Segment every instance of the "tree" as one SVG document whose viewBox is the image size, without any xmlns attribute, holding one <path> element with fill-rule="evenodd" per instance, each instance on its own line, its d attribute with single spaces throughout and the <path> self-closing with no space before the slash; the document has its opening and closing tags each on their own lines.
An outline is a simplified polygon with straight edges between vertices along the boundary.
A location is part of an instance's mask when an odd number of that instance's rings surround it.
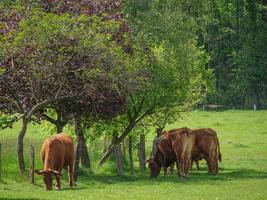
<svg viewBox="0 0 267 200">
<path fill-rule="evenodd" d="M 121 77 L 117 75 L 118 71 L 127 73 L 127 69 L 124 64 L 128 56 L 117 43 L 113 37 L 118 29 L 120 23 L 112 19 L 103 21 L 101 17 L 94 16 L 90 17 L 83 15 L 75 16 L 71 16 L 67 14 L 61 15 L 44 12 L 36 9 L 26 11 L 24 17 L 12 31 L 5 31 L 1 37 L 1 46 L 3 50 L 1 53 L 1 67 L 6 71 L 1 77 L 1 106 L 4 111 L 11 114 L 18 112 L 22 114 L 23 125 L 18 138 L 18 147 L 19 165 L 22 173 L 25 169 L 23 154 L 23 139 L 26 132 L 27 126 L 33 115 L 38 118 L 42 117 L 42 112 L 48 104 L 68 106 L 69 112 L 78 108 L 81 112 L 85 112 L 98 113 L 101 117 L 101 112 L 106 116 L 113 115 L 121 110 L 123 103 L 123 98 L 119 92 L 123 87 L 120 83 Z M 107 108 L 106 103 L 113 105 Z"/>
<path fill-rule="evenodd" d="M 158 6 L 152 3 L 150 11 L 141 13 L 137 16 L 133 16 L 132 22 L 136 27 L 137 32 L 133 32 L 135 41 L 139 41 L 139 49 L 134 49 L 135 59 L 132 59 L 132 65 L 135 66 L 135 73 L 139 75 L 139 80 L 143 80 L 139 88 L 129 91 L 126 103 L 126 110 L 123 116 L 120 116 L 122 126 L 118 140 L 119 143 L 123 141 L 127 135 L 149 116 L 159 112 L 166 108 L 172 109 L 178 106 L 191 105 L 204 94 L 209 87 L 206 80 L 212 76 L 211 72 L 205 69 L 205 65 L 208 60 L 208 56 L 200 49 L 196 45 L 194 27 L 194 21 L 174 6 L 171 12 L 163 6 Z M 99 162 L 101 166 L 108 158 L 112 151 L 114 143 L 111 143 L 107 150 Z"/>
</svg>

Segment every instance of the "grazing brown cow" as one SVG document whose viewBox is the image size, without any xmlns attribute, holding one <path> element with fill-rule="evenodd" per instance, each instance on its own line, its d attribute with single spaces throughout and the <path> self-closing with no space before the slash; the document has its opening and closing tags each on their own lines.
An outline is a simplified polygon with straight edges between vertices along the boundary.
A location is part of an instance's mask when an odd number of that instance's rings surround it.
<svg viewBox="0 0 267 200">
<path fill-rule="evenodd" d="M 192 130 L 192 134 L 196 135 L 195 136 L 195 144 L 193 148 L 192 155 L 192 161 L 198 161 L 202 159 L 205 159 L 207 163 L 208 167 L 209 173 L 213 174 L 217 174 L 218 172 L 218 160 L 221 161 L 220 145 L 219 144 L 218 138 L 216 132 L 212 129 L 208 128 L 204 128 L 202 129 L 198 129 Z"/>
<path fill-rule="evenodd" d="M 56 183 L 56 188 L 60 190 L 60 182 L 61 170 L 64 168 L 68 167 L 69 179 L 69 186 L 72 187 L 73 185 L 73 175 L 74 153 L 74 145 L 71 137 L 68 135 L 64 133 L 59 133 L 61 134 L 54 135 L 50 137 L 45 140 L 42 146 L 41 153 L 41 157 L 44 164 L 43 170 L 35 170 L 35 172 L 41 175 L 43 175 L 43 179 L 46 186 L 46 190 L 51 190 L 52 186 L 53 176 L 55 176 L 57 184 Z"/>
<path fill-rule="evenodd" d="M 170 166 L 174 162 L 176 162 L 179 176 L 186 179 L 189 166 L 190 165 L 191 153 L 194 143 L 194 136 L 189 129 L 185 128 L 181 129 L 174 129 L 163 134 L 160 140 L 156 146 L 156 151 L 154 157 L 149 160 L 150 176 L 152 177 L 156 177 L 160 174 L 161 167 L 166 168 Z"/>
</svg>

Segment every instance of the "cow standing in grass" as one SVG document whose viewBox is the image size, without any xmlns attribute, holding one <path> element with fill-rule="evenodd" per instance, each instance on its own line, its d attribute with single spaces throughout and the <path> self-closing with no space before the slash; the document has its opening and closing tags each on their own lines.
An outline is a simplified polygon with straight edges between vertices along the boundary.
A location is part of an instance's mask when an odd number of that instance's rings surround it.
<svg viewBox="0 0 267 200">
<path fill-rule="evenodd" d="M 218 160 L 221 161 L 221 157 L 219 141 L 216 133 L 213 129 L 209 128 L 204 128 L 200 129 L 196 129 L 192 130 L 192 134 L 196 135 L 195 136 L 195 144 L 193 148 L 192 155 L 192 161 L 198 161 L 202 159 L 205 159 L 207 163 L 208 167 L 209 173 L 213 174 L 217 174 L 218 172 Z"/>
<path fill-rule="evenodd" d="M 171 134 L 179 133 L 179 130 L 185 130 L 191 132 L 191 134 L 193 134 L 195 138 L 192 151 L 191 154 L 190 167 L 186 168 L 187 172 L 185 173 L 188 173 L 189 169 L 192 169 L 193 162 L 195 162 L 197 167 L 197 170 L 199 170 L 199 160 L 204 159 L 206 160 L 208 167 L 209 173 L 213 174 L 217 174 L 218 172 L 218 160 L 221 161 L 221 157 L 219 141 L 216 132 L 212 129 L 208 128 L 198 129 L 193 130 L 186 128 L 181 128 L 179 129 L 174 129 L 170 131 L 164 131 L 163 133 L 158 139 L 154 141 L 153 148 L 153 159 L 150 159 L 150 163 L 152 167 L 152 168 L 156 168 L 154 165 L 153 160 L 157 159 L 157 157 L 159 157 L 158 149 L 163 139 L 167 137 L 170 133 Z M 174 160 L 171 164 L 170 161 L 167 164 L 166 162 L 161 165 L 164 169 L 164 173 L 166 176 L 167 172 L 167 168 L 171 166 L 171 173 L 173 170 L 173 166 Z M 152 169 L 151 173 L 153 173 L 153 171 L 157 171 L 157 169 Z"/>
<path fill-rule="evenodd" d="M 60 182 L 61 172 L 63 168 L 68 168 L 69 178 L 69 186 L 72 187 L 73 185 L 73 177 L 74 167 L 73 169 L 74 161 L 74 145 L 71 137 L 65 133 L 61 133 L 50 137 L 45 140 L 42 146 L 41 151 L 41 157 L 44 164 L 43 170 L 35 170 L 35 172 L 41 175 L 43 175 L 43 179 L 46 186 L 46 190 L 50 190 L 52 189 L 53 181 L 53 176 L 55 176 L 56 180 L 56 189 L 60 189 L 61 185 Z"/>
<path fill-rule="evenodd" d="M 174 162 L 176 162 L 179 176 L 182 178 L 187 178 L 188 169 L 190 166 L 191 154 L 194 143 L 194 136 L 189 129 L 185 128 L 181 129 L 174 129 L 170 131 L 164 133 L 161 139 L 156 146 L 156 151 L 154 157 L 149 160 L 150 176 L 152 177 L 156 177 L 160 174 L 161 167 L 166 168 L 170 166 Z"/>
</svg>

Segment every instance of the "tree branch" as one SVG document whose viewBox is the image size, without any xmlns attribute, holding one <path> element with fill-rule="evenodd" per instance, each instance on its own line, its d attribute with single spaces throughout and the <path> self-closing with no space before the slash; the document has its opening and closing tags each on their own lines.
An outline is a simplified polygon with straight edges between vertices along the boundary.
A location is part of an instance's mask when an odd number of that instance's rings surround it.
<svg viewBox="0 0 267 200">
<path fill-rule="evenodd" d="M 49 116 L 45 114 L 42 114 L 43 118 L 49 122 L 53 124 L 57 123 L 56 122 L 56 120 L 55 120 Z"/>
<path fill-rule="evenodd" d="M 72 99 L 76 96 L 72 95 L 74 96 L 63 96 L 61 97 L 48 99 L 41 102 L 36 105 L 27 113 L 26 118 L 29 119 L 30 119 L 33 114 L 35 114 L 36 110 L 37 111 L 44 106 L 45 106 L 51 103 L 57 102 L 68 99 Z"/>
<path fill-rule="evenodd" d="M 62 90 L 64 85 L 65 85 L 66 81 L 66 80 L 65 76 L 64 78 L 61 85 L 60 86 L 55 96 L 55 98 L 57 98 Z"/>
</svg>

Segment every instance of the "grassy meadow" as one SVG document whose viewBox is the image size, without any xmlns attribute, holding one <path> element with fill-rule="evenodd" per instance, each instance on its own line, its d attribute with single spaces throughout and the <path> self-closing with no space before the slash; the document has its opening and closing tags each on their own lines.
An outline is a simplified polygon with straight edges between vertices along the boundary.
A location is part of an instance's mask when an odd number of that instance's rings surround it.
<svg viewBox="0 0 267 200">
<path fill-rule="evenodd" d="M 96 165 L 103 149 L 103 145 L 90 145 L 90 155 L 92 159 L 92 172 L 81 168 L 79 180 L 73 189 L 68 188 L 66 173 L 62 178 L 62 191 L 45 191 L 41 177 L 36 177 L 36 184 L 32 185 L 28 183 L 26 174 L 25 176 L 19 175 L 18 170 L 16 153 L 17 135 L 20 124 L 16 124 L 12 129 L 0 130 L 0 141 L 2 144 L 2 182 L 0 182 L 0 200 L 5 199 L 76 199 L 125 199 L 129 200 L 144 199 L 158 199 L 207 200 L 211 199 L 218 200 L 250 199 L 261 200 L 267 200 L 267 111 L 249 111 L 231 110 L 233 111 L 215 112 L 208 112 L 194 111 L 185 116 L 175 124 L 169 125 L 166 129 L 175 128 L 185 126 L 192 128 L 210 127 L 216 130 L 220 141 L 223 162 L 219 164 L 220 170 L 218 175 L 214 176 L 207 174 L 207 170 L 205 162 L 201 160 L 200 171 L 192 170 L 188 180 L 181 180 L 177 178 L 177 173 L 163 177 L 163 172 L 158 178 L 152 179 L 149 178 L 149 171 L 142 173 L 138 173 L 138 160 L 135 156 L 135 167 L 136 171 L 135 176 L 129 176 L 129 169 L 126 169 L 126 175 L 123 177 L 116 176 L 113 162 L 109 162 L 99 169 Z M 28 150 L 29 144 L 34 144 L 36 151 L 36 163 L 38 169 L 42 167 L 39 155 L 41 142 L 49 135 L 40 125 L 30 125 L 25 140 L 25 159 L 28 164 Z M 151 146 L 155 133 L 151 132 L 146 134 L 146 155 L 150 154 Z M 137 154 L 136 149 L 133 153 Z"/>
</svg>

